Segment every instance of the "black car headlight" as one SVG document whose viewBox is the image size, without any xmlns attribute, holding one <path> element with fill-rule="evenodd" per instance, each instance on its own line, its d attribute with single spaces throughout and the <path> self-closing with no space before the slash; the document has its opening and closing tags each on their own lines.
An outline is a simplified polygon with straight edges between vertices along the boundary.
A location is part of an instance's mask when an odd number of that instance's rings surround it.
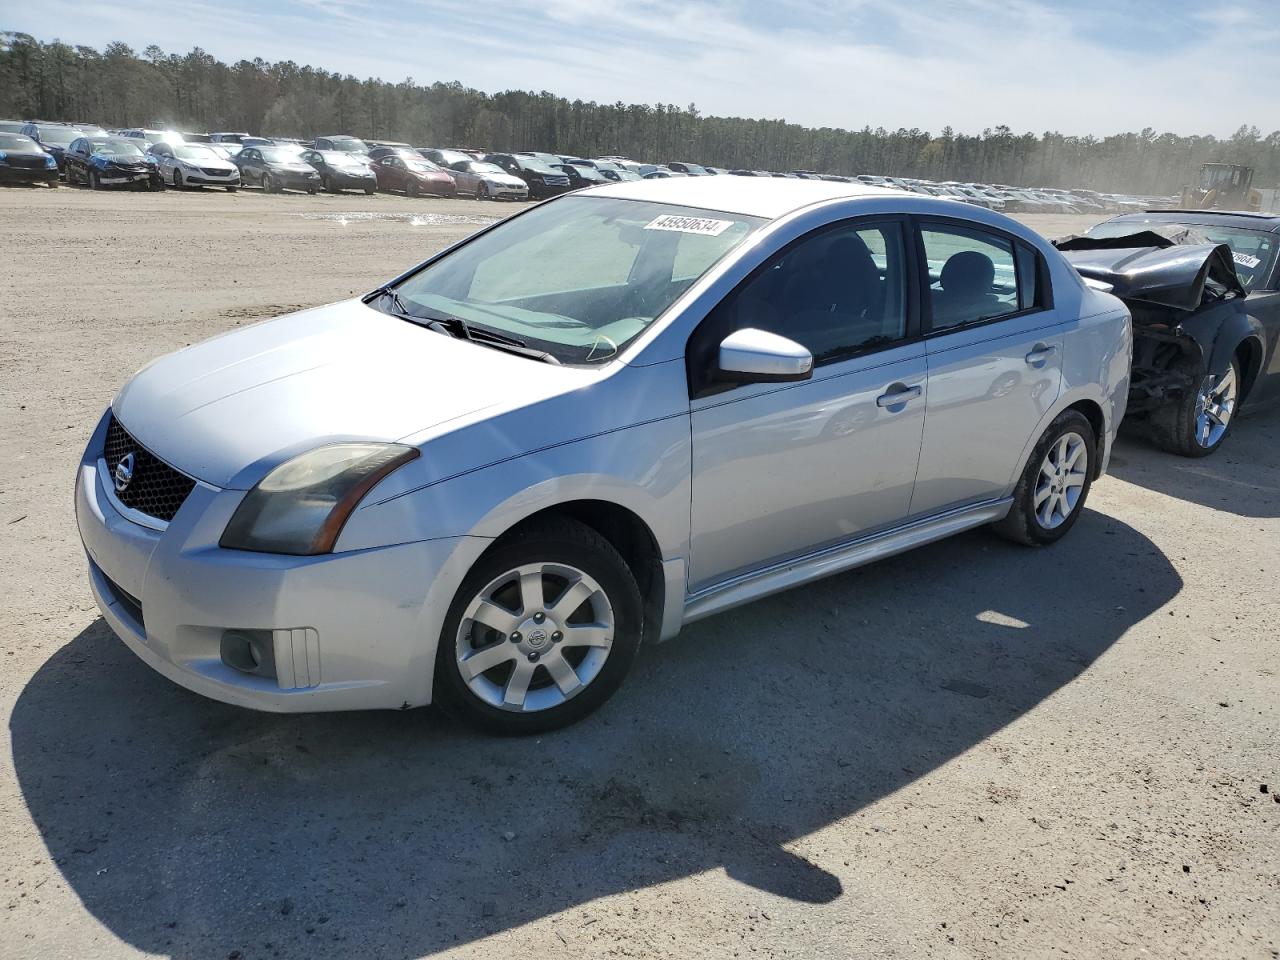
<svg viewBox="0 0 1280 960">
<path fill-rule="evenodd" d="M 420 456 L 418 449 L 400 444 L 372 442 L 352 442 L 327 445 L 300 455 L 277 466 L 244 497 L 219 541 L 223 548 L 303 556 L 330 553 L 346 521 L 364 496 L 389 473 Z"/>
</svg>

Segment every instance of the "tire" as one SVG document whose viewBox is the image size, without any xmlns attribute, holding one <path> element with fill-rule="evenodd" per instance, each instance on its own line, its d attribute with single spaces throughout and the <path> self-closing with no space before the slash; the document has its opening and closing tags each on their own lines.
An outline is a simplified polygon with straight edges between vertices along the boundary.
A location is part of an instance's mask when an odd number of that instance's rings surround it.
<svg viewBox="0 0 1280 960">
<path fill-rule="evenodd" d="M 1204 375 L 1198 362 L 1192 359 L 1183 360 L 1174 368 L 1189 375 L 1197 387 L 1151 414 L 1150 423 L 1154 441 L 1165 451 L 1191 458 L 1205 457 L 1215 452 L 1230 433 L 1240 399 L 1240 364 L 1234 357 L 1225 376 Z"/>
<path fill-rule="evenodd" d="M 375 193 L 375 187 L 365 187 L 364 191 L 366 195 L 371 196 Z"/>
<path fill-rule="evenodd" d="M 450 607 L 438 645 L 434 680 L 436 700 L 449 712 L 465 722 L 501 736 L 542 733 L 578 721 L 602 705 L 620 687 L 640 648 L 643 623 L 642 603 L 634 576 L 614 547 L 592 529 L 574 520 L 560 519 L 536 523 L 492 547 L 469 572 Z M 466 679 L 461 662 L 478 651 L 493 654 L 482 661 L 493 665 Z M 542 569 L 538 600 L 525 600 L 522 589 L 529 582 L 519 577 Z M 576 629 L 589 629 L 594 645 L 579 644 L 564 637 Z M 479 610 L 482 597 L 494 628 L 469 615 Z M 544 598 L 557 595 L 567 606 Z M 526 683 L 521 694 L 517 670 Z M 584 628 L 584 622 L 605 624 Z"/>
<path fill-rule="evenodd" d="M 339 191 L 334 188 L 331 178 L 326 176 L 322 180 L 322 187 L 325 192 L 332 193 L 338 193 Z"/>
<path fill-rule="evenodd" d="M 407 197 L 416 198 L 419 193 L 419 189 L 417 183 L 413 181 L 407 183 L 405 190 Z"/>
<path fill-rule="evenodd" d="M 91 170 L 89 174 L 89 187 L 93 190 L 101 190 L 102 186 L 100 176 L 96 170 Z"/>
<path fill-rule="evenodd" d="M 230 186 L 226 186 L 226 192 L 231 193 L 235 193 L 239 187 L 232 185 Z"/>
<path fill-rule="evenodd" d="M 262 187 L 265 193 L 272 193 L 279 192 L 279 185 L 277 184 L 273 175 L 269 173 L 264 173 L 262 177 Z"/>
<path fill-rule="evenodd" d="M 476 201 L 488 200 L 488 191 L 487 184 L 480 182 L 477 186 L 475 196 Z"/>
<path fill-rule="evenodd" d="M 1096 467 L 1097 439 L 1089 420 L 1077 410 L 1067 410 L 1054 419 L 1034 448 L 1013 495 L 1013 503 L 1008 516 L 992 525 L 995 531 L 1010 540 L 1029 546 L 1049 545 L 1060 539 L 1074 526 L 1084 509 Z M 1054 469 L 1065 460 L 1066 470 Z"/>
<path fill-rule="evenodd" d="M 66 182 L 68 186 L 72 186 L 75 182 L 73 178 L 72 168 L 69 162 L 67 166 L 66 177 Z"/>
<path fill-rule="evenodd" d="M 175 169 L 173 173 L 173 187 L 179 190 L 184 189 L 185 185 L 183 177 L 180 170 Z"/>
</svg>

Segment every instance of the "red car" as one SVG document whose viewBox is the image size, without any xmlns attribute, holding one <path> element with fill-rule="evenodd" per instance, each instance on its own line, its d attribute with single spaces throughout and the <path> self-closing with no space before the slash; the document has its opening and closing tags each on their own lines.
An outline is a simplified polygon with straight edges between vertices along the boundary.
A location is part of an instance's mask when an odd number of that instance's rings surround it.
<svg viewBox="0 0 1280 960">
<path fill-rule="evenodd" d="M 454 197 L 457 192 L 453 178 L 437 165 L 410 150 L 398 150 L 372 159 L 372 165 L 376 176 L 378 189 L 385 192 L 402 192 L 408 196 L 429 195 Z"/>
</svg>

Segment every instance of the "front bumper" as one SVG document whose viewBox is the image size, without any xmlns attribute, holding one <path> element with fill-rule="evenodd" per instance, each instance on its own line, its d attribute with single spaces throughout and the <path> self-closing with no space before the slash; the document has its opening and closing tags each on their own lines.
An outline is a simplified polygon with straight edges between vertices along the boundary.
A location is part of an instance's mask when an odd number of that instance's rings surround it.
<svg viewBox="0 0 1280 960">
<path fill-rule="evenodd" d="M 290 189 L 308 191 L 319 190 L 322 184 L 318 174 L 307 175 L 298 173 L 286 172 L 287 173 L 275 172 L 271 176 L 285 189 Z"/>
<path fill-rule="evenodd" d="M 377 186 L 376 177 L 372 175 L 365 177 L 343 174 L 336 174 L 330 173 L 328 177 L 329 183 L 338 190 L 375 190 Z"/>
<path fill-rule="evenodd" d="M 0 182 L 27 183 L 56 183 L 59 178 L 59 171 L 57 167 L 34 167 L 28 168 L 6 166 L 0 166 Z"/>
<path fill-rule="evenodd" d="M 160 173 L 153 169 L 139 171 L 117 170 L 107 168 L 96 170 L 101 185 L 105 187 L 119 187 L 160 184 Z"/>
<path fill-rule="evenodd" d="M 238 172 L 224 176 L 213 175 L 203 172 L 191 172 L 183 171 L 183 176 L 186 184 L 196 186 L 218 186 L 225 187 L 229 186 L 236 187 L 240 186 L 241 180 Z"/>
<path fill-rule="evenodd" d="M 130 649 L 152 668 L 185 688 L 223 702 L 277 713 L 406 707 L 429 703 L 436 643 L 447 607 L 476 551 L 475 538 L 448 538 L 314 557 L 290 557 L 221 549 L 217 541 L 244 493 L 218 490 L 199 482 L 166 529 L 154 529 L 128 518 L 111 489 L 104 462 L 97 456 L 105 429 L 104 417 L 79 467 L 75 495 L 77 523 L 89 560 L 90 585 L 105 620 Z M 244 673 L 224 661 L 223 635 L 228 630 L 249 632 L 262 638 L 274 662 L 271 674 Z"/>
</svg>

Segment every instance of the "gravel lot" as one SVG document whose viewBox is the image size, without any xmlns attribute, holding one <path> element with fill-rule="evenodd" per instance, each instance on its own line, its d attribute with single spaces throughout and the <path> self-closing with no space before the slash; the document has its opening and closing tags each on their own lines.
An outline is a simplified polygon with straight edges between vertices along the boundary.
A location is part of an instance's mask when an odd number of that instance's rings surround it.
<svg viewBox="0 0 1280 960">
<path fill-rule="evenodd" d="M 1274 412 L 1244 420 L 1218 457 L 1196 462 L 1160 454 L 1138 437 L 1124 439 L 1077 529 L 1057 548 L 1030 552 L 978 531 L 695 624 L 675 642 L 647 650 L 620 695 L 583 725 L 537 740 L 486 740 L 433 712 L 274 717 L 223 706 L 177 688 L 141 664 L 99 620 L 89 593 L 69 495 L 82 444 L 105 404 L 130 373 L 155 356 L 259 318 L 360 293 L 510 207 L 476 202 L 236 193 L 146 194 L 0 189 L 0 665 L 6 746 L 0 757 L 0 957 L 189 957 L 193 958 L 491 956 L 979 958 L 1099 957 L 1273 958 L 1280 955 L 1280 553 L 1280 425 Z M 1050 236 L 1082 228 L 1080 218 L 1027 218 Z"/>
</svg>

